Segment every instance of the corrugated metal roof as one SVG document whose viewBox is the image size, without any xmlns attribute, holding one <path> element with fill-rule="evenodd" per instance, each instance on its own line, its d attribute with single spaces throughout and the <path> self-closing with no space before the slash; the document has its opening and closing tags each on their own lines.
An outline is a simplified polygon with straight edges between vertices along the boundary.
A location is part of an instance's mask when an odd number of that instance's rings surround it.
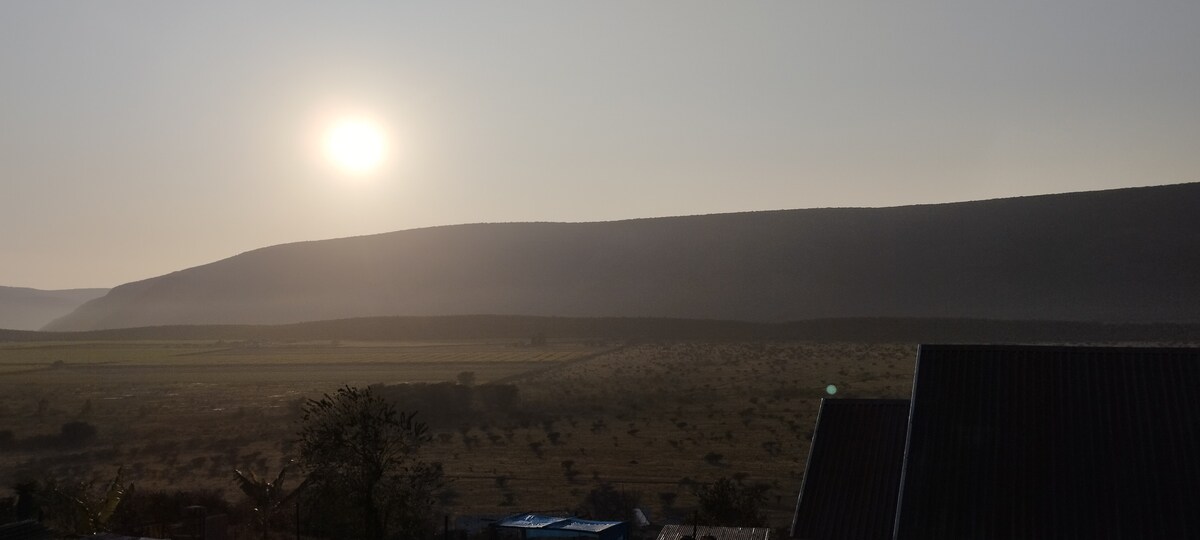
<svg viewBox="0 0 1200 540">
<path fill-rule="evenodd" d="M 89 540 L 164 540 L 160 539 L 147 537 L 132 537 L 119 535 L 111 533 L 99 533 L 97 534 L 85 537 Z"/>
<path fill-rule="evenodd" d="M 502 519 L 497 524 L 497 526 L 523 528 L 541 528 L 566 519 L 560 516 L 547 516 L 535 514 L 519 514 Z"/>
<path fill-rule="evenodd" d="M 909 400 L 823 399 L 817 421 L 808 461 L 792 527 L 793 538 L 819 540 L 852 539 L 891 539 L 903 459 L 909 408 Z"/>
<path fill-rule="evenodd" d="M 600 521 L 586 520 L 572 517 L 546 516 L 534 514 L 521 514 L 508 517 L 498 522 L 496 526 L 513 528 L 532 529 L 567 530 L 599 533 L 616 526 L 623 525 L 621 521 Z"/>
<path fill-rule="evenodd" d="M 922 346 L 919 353 L 895 536 L 898 540 L 1052 538 L 1200 538 L 1200 349 L 1088 348 L 999 346 Z"/>
<path fill-rule="evenodd" d="M 550 528 L 565 530 L 583 531 L 597 533 L 622 524 L 622 522 L 602 521 L 587 520 L 576 518 L 569 518 L 552 525 Z"/>
<path fill-rule="evenodd" d="M 694 538 L 698 540 L 709 535 L 717 540 L 769 540 L 770 534 L 770 528 L 733 527 L 696 526 Z M 684 536 L 693 536 L 693 525 L 665 525 L 658 535 L 657 540 L 681 540 Z"/>
</svg>

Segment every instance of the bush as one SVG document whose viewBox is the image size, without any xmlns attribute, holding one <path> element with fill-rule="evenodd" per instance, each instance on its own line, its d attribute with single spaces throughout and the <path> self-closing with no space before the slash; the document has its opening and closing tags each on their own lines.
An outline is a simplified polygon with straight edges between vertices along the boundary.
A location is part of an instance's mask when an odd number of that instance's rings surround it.
<svg viewBox="0 0 1200 540">
<path fill-rule="evenodd" d="M 604 482 L 592 490 L 585 496 L 577 510 L 578 514 L 588 519 L 607 520 L 617 520 L 631 522 L 637 522 L 633 510 L 640 505 L 641 493 L 637 491 L 616 490 L 611 484 Z"/>
<path fill-rule="evenodd" d="M 89 423 L 84 421 L 73 421 L 61 425 L 60 432 L 59 441 L 62 445 L 73 448 L 81 447 L 95 438 L 97 433 L 97 429 Z"/>
<path fill-rule="evenodd" d="M 124 499 L 112 518 L 111 527 L 113 531 L 126 534 L 141 535 L 145 533 L 145 526 L 155 524 L 171 524 L 185 519 L 185 509 L 190 506 L 202 506 L 206 508 L 209 515 L 222 514 L 230 515 L 232 523 L 240 522 L 242 516 L 235 514 L 233 506 L 225 499 L 220 491 L 214 490 L 184 491 L 149 491 L 131 490 Z"/>
<path fill-rule="evenodd" d="M 746 485 L 739 479 L 722 478 L 713 483 L 702 487 L 695 492 L 700 502 L 697 517 L 699 524 L 744 527 L 757 527 L 765 524 L 765 517 L 761 511 L 761 506 L 765 502 L 768 486 L 762 484 Z"/>
</svg>

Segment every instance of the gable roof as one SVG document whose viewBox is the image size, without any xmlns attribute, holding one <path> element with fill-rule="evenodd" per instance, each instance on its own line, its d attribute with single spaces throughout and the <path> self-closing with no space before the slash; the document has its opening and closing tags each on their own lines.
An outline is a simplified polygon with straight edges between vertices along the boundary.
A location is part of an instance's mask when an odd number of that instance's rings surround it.
<svg viewBox="0 0 1200 540">
<path fill-rule="evenodd" d="M 918 356 L 907 445 L 895 530 L 895 539 L 1032 538 L 1200 538 L 1200 379 L 1200 349 L 991 346 L 923 346 Z"/>
<path fill-rule="evenodd" d="M 716 540 L 770 540 L 770 528 L 743 527 L 732 527 L 700 526 L 671 524 L 663 527 L 656 540 L 681 540 L 685 537 L 691 537 L 697 540 L 710 536 Z"/>
<path fill-rule="evenodd" d="M 859 539 L 891 539 L 898 489 L 902 467 L 909 408 L 909 400 L 827 399 L 822 400 L 791 532 L 792 537 L 806 540 Z"/>
</svg>

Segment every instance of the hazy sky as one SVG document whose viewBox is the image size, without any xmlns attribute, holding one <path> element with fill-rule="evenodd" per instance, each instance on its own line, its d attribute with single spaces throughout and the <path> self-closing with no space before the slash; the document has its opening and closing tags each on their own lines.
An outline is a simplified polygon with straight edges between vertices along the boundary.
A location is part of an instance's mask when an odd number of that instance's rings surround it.
<svg viewBox="0 0 1200 540">
<path fill-rule="evenodd" d="M 1051 2 L 514 2 L 63 2 L 14 0 L 0 3 L 0 285 L 48 288 L 115 286 L 273 244 L 456 223 L 504 221 L 580 221 L 786 208 L 892 205 L 1200 181 L 1200 2 L 1059 1 Z M 324 129 L 349 114 L 383 127 L 388 143 L 381 170 L 360 176 L 337 169 L 320 151 Z"/>
</svg>

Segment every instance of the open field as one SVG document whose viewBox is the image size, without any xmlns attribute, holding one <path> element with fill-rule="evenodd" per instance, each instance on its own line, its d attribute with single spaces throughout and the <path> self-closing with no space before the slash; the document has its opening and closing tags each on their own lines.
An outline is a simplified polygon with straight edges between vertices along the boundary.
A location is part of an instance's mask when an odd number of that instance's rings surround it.
<svg viewBox="0 0 1200 540">
<path fill-rule="evenodd" d="M 87 383 L 102 380 L 106 383 L 139 383 L 198 382 L 244 384 L 263 381 L 278 382 L 285 380 L 298 383 L 336 381 L 346 384 L 429 382 L 451 380 L 460 371 L 475 371 L 481 382 L 594 353 L 596 348 L 572 345 L 531 348 L 500 342 L 418 343 L 292 343 L 284 344 L 189 342 L 146 342 L 106 343 L 47 343 L 0 346 L 0 373 L 20 374 L 22 383 L 39 384 Z"/>
<path fill-rule="evenodd" d="M 553 342 L 536 348 L 502 340 L 439 342 L 332 342 L 290 343 L 193 341 L 73 343 L 16 343 L 0 345 L 0 430 L 11 430 L 16 441 L 56 434 L 62 424 L 80 419 L 98 427 L 97 439 L 80 449 L 21 447 L 0 450 L 0 483 L 9 487 L 19 478 L 51 474 L 62 477 L 109 476 L 122 464 L 138 488 L 169 489 L 219 488 L 234 502 L 240 498 L 230 479 L 233 467 L 275 472 L 290 455 L 300 400 L 346 385 L 454 381 L 459 372 L 473 372 L 477 383 L 500 381 L 517 385 L 520 405 L 513 411 L 438 421 L 426 457 L 444 462 L 451 483 L 450 510 L 462 514 L 572 509 L 591 488 L 604 481 L 639 495 L 654 519 L 685 517 L 694 501 L 690 486 L 728 475 L 770 485 L 768 514 L 774 527 L 786 525 L 801 480 L 815 414 L 828 384 L 837 384 L 840 396 L 907 397 L 916 346 L 876 344 L 738 343 L 669 342 L 622 345 L 593 342 Z"/>
</svg>

